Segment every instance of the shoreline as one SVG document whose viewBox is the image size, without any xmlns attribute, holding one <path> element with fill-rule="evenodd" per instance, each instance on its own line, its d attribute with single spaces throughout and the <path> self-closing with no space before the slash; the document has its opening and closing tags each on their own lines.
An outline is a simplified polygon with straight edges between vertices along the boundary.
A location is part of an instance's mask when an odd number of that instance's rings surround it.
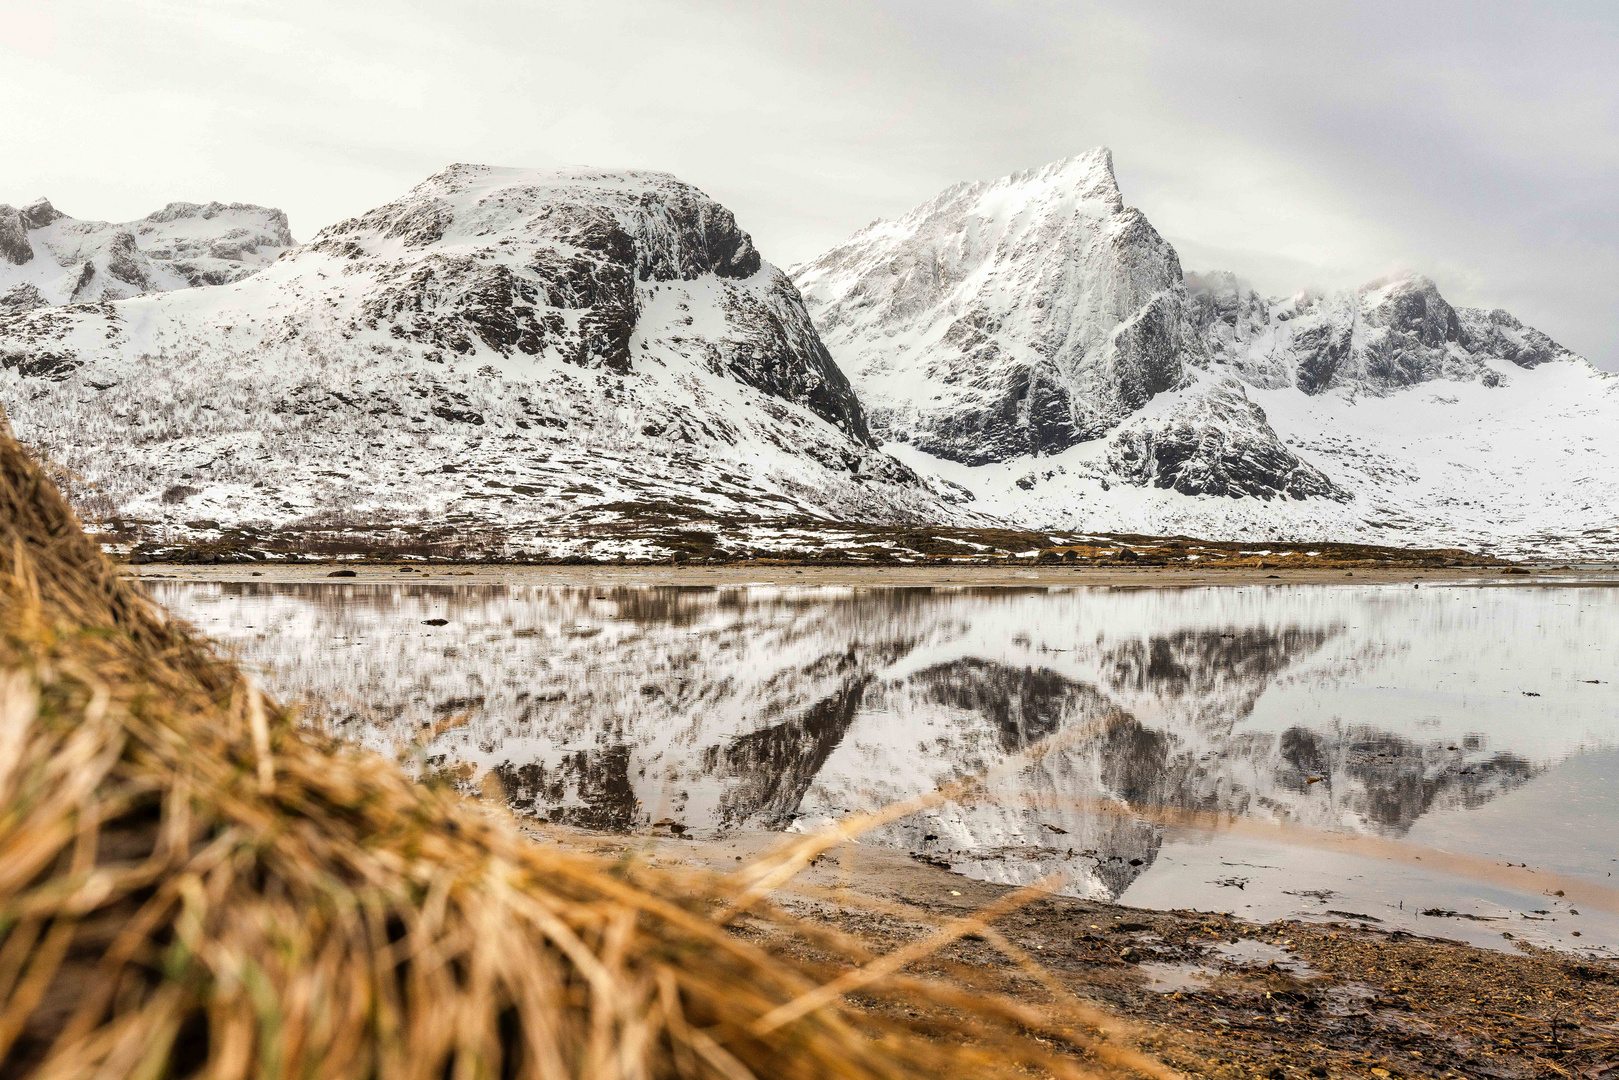
<svg viewBox="0 0 1619 1080">
<path fill-rule="evenodd" d="M 1619 962 L 1521 944 L 1513 951 L 1486 949 L 1453 939 L 1385 929 L 1358 920 L 1258 922 L 1217 911 L 1147 909 L 1047 894 L 995 921 L 994 929 L 1036 961 L 1063 989 L 1134 1025 L 1137 1045 L 1190 1075 L 1215 1077 L 1598 1076 L 1619 1051 Z M 887 848 L 855 842 L 830 849 L 772 895 L 775 903 L 806 922 L 858 937 L 879 953 L 902 947 L 1009 896 L 1013 887 L 966 878 Z M 524 823 L 534 841 L 662 867 L 722 873 L 747 865 L 787 840 L 779 834 L 734 833 L 711 839 L 602 834 Z M 1001 993 L 1036 1006 L 1052 1002 L 1048 991 L 986 936 L 975 932 L 909 968 L 916 975 L 950 980 L 964 965 L 992 977 Z M 813 946 L 787 939 L 782 947 L 809 955 Z"/>
<path fill-rule="evenodd" d="M 1443 567 L 1275 568 L 1106 567 L 1061 565 L 1023 566 L 984 565 L 879 567 L 834 565 L 730 564 L 716 566 L 483 564 L 335 562 L 292 564 L 140 564 L 120 567 L 133 578 L 221 583 L 306 584 L 398 584 L 426 580 L 441 584 L 571 586 L 597 585 L 699 587 L 802 586 L 869 588 L 1061 588 L 1068 587 L 1167 588 L 1270 585 L 1350 585 L 1549 586 L 1619 587 L 1619 566 L 1598 569 L 1484 568 Z"/>
</svg>

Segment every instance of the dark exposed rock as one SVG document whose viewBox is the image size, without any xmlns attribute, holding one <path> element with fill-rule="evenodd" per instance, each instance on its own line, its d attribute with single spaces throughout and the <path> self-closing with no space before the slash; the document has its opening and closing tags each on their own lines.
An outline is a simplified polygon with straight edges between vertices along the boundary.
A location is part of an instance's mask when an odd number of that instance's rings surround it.
<svg viewBox="0 0 1619 1080">
<path fill-rule="evenodd" d="M 21 214 L 14 208 L 8 205 L 0 204 L 0 258 L 14 265 L 24 265 L 33 259 L 34 251 L 28 240 L 26 224 Z"/>
<path fill-rule="evenodd" d="M 79 269 L 79 273 L 72 290 L 70 298 L 73 302 L 84 302 L 90 299 L 90 291 L 95 282 L 97 275 L 96 268 L 93 262 L 86 260 Z"/>
<path fill-rule="evenodd" d="M 63 380 L 83 363 L 75 353 L 65 350 L 37 347 L 26 349 L 14 349 L 0 348 L 0 367 L 14 370 L 23 376 L 49 379 L 55 381 Z"/>
<path fill-rule="evenodd" d="M 1524 368 L 1533 368 L 1548 362 L 1576 359 L 1576 355 L 1540 331 L 1525 325 L 1509 313 L 1501 309 L 1490 310 L 1463 308 L 1457 310 L 1461 329 L 1460 339 L 1467 347 Z"/>
<path fill-rule="evenodd" d="M 48 200 L 42 197 L 22 209 L 21 216 L 28 229 L 39 229 L 44 228 L 66 216 L 55 208 Z"/>
<path fill-rule="evenodd" d="M 107 248 L 107 270 L 111 276 L 142 290 L 149 288 L 150 280 L 141 255 L 138 251 L 133 233 L 121 232 L 114 236 Z"/>
<path fill-rule="evenodd" d="M 21 283 L 0 294 L 0 314 L 22 312 L 49 305 L 48 301 L 36 286 L 30 283 Z"/>
<path fill-rule="evenodd" d="M 1259 406 L 1251 401 L 1234 381 L 1229 381 L 1185 395 L 1166 416 L 1131 421 L 1113 435 L 1107 459 L 1114 472 L 1129 483 L 1173 490 L 1186 495 L 1299 499 L 1323 497 L 1346 502 L 1352 497 L 1319 470 L 1301 460 L 1279 440 Z"/>
</svg>

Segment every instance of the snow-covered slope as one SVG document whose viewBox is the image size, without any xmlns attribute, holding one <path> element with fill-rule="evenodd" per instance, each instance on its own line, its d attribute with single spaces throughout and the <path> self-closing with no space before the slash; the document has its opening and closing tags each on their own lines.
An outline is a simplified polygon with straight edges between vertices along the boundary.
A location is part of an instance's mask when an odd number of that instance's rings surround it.
<svg viewBox="0 0 1619 1080">
<path fill-rule="evenodd" d="M 1212 355 L 1256 387 L 1295 387 L 1308 395 L 1336 389 L 1383 393 L 1435 380 L 1482 381 L 1491 386 L 1501 385 L 1502 364 L 1525 369 L 1553 362 L 1581 362 L 1579 357 L 1537 330 L 1524 326 L 1506 311 L 1451 307 L 1431 280 L 1418 275 L 1402 275 L 1375 281 L 1357 290 L 1322 294 L 1306 291 L 1282 301 L 1262 299 L 1247 282 L 1229 273 L 1187 274 L 1192 316 Z"/>
<path fill-rule="evenodd" d="M 115 223 L 78 220 L 63 214 L 42 198 L 20 209 L 0 204 L 0 312 L 16 312 L 49 305 L 84 303 L 235 281 L 269 263 L 294 244 L 284 212 L 240 203 L 173 203 L 137 222 Z"/>
<path fill-rule="evenodd" d="M 948 521 L 955 512 L 907 469 L 872 445 L 862 405 L 827 353 L 789 279 L 765 261 L 725 208 L 667 174 L 574 169 L 539 172 L 459 165 L 437 174 L 396 202 L 330 228 L 251 277 L 222 286 L 0 318 L 0 395 L 20 436 L 94 485 L 101 515 L 197 532 L 246 523 L 280 531 L 345 521 L 401 530 L 447 524 L 470 530 L 498 526 L 506 550 L 536 542 L 560 515 L 612 521 L 626 514 L 808 516 L 859 521 Z"/>
<path fill-rule="evenodd" d="M 1182 274 L 1175 252 L 1136 210 L 1124 208 L 1105 148 L 988 183 L 957 185 L 894 222 L 877 222 L 793 273 L 836 360 L 849 372 L 887 449 L 922 474 L 946 478 L 976 494 L 977 508 L 1024 527 L 1194 535 L 1208 538 L 1366 541 L 1397 545 L 1468 546 L 1508 554 L 1619 557 L 1619 377 L 1608 375 L 1506 312 L 1451 307 L 1428 278 L 1398 275 L 1352 291 L 1268 299 L 1232 274 Z"/>
</svg>

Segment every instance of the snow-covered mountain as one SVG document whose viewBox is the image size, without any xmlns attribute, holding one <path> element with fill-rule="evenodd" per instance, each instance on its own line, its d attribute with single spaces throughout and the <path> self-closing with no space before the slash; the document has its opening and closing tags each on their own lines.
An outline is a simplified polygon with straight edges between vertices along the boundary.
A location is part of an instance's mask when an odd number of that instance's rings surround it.
<svg viewBox="0 0 1619 1080">
<path fill-rule="evenodd" d="M 117 300 L 141 294 L 227 283 L 249 275 L 294 245 L 285 214 L 279 210 L 244 204 L 176 202 L 136 222 L 118 223 L 77 220 L 57 210 L 43 197 L 19 210 L 0 203 L 0 312 L 16 312 L 44 306 Z"/>
<path fill-rule="evenodd" d="M 904 466 L 875 448 L 861 403 L 827 353 L 790 279 L 764 260 L 728 210 L 667 174 L 570 169 L 541 172 L 458 165 L 434 176 L 397 201 L 333 226 L 246 279 L 220 286 L 0 317 L 0 393 L 19 436 L 81 477 L 80 501 L 100 514 L 205 536 L 216 528 L 255 526 L 284 534 L 331 523 L 354 523 L 404 539 L 431 529 L 496 529 L 506 550 L 543 544 L 561 517 L 606 524 L 628 515 L 810 517 L 851 521 L 948 521 L 957 512 Z"/>
<path fill-rule="evenodd" d="M 956 185 L 894 221 L 875 222 L 817 259 L 792 269 L 834 358 L 849 374 L 886 449 L 921 473 L 945 478 L 975 493 L 979 509 L 1024 527 L 1262 539 L 1363 541 L 1564 556 L 1619 556 L 1619 377 L 1604 372 L 1505 312 L 1452 307 L 1426 277 L 1397 276 L 1351 291 L 1268 299 L 1230 273 L 1183 274 L 1176 254 L 1139 211 L 1125 207 L 1105 148 L 991 182 Z"/>
<path fill-rule="evenodd" d="M 1003 525 L 1026 529 L 1475 548 L 1505 555 L 1619 557 L 1619 382 L 1505 312 L 1452 307 L 1428 279 L 1402 275 L 1349 291 L 1266 298 L 1230 273 L 1185 274 L 1174 249 L 1122 196 L 1105 148 L 995 181 L 956 185 L 894 222 L 877 222 L 788 277 L 766 262 L 727 209 L 667 174 L 576 169 L 542 172 L 455 165 L 397 200 L 293 248 L 280 212 L 240 206 L 177 204 L 126 227 L 74 221 L 42 202 L 0 212 L 0 401 L 22 439 L 58 464 L 80 511 L 125 536 L 247 545 L 333 543 L 609 556 L 666 555 L 676 533 L 688 549 L 791 548 L 831 522 Z"/>
</svg>

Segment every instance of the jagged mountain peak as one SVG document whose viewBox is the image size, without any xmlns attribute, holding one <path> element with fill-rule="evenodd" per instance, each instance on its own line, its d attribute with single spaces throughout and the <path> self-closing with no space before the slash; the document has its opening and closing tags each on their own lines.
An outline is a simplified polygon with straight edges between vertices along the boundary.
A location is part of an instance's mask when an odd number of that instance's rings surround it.
<svg viewBox="0 0 1619 1080">
<path fill-rule="evenodd" d="M 1123 198 L 1115 176 L 1112 152 L 1107 146 L 1098 146 L 1078 154 L 1037 167 L 1016 172 L 999 180 L 987 182 L 986 187 L 1017 188 L 1072 196 L 1080 201 L 1106 204 L 1115 211 L 1123 209 Z"/>
<path fill-rule="evenodd" d="M 1185 364 L 1200 362 L 1201 352 L 1184 316 L 1185 290 L 1177 254 L 1139 211 L 1125 207 L 1113 174 L 1111 154 L 1105 147 L 994 180 L 954 186 L 899 218 L 869 227 L 793 273 L 827 342 L 864 397 L 880 438 L 910 443 L 934 456 L 972 464 L 1056 451 L 1103 434 L 1147 401 L 1181 381 Z"/>
<path fill-rule="evenodd" d="M 1371 280 L 1353 289 L 1325 290 L 1307 287 L 1284 299 L 1265 299 L 1249 283 L 1231 272 L 1187 273 L 1186 280 L 1192 315 L 1214 359 L 1254 386 L 1265 388 L 1295 387 L 1310 395 L 1335 390 L 1382 395 L 1435 380 L 1474 381 L 1494 388 L 1509 379 L 1511 367 L 1530 368 L 1552 361 L 1587 362 L 1536 329 L 1527 327 L 1506 312 L 1452 306 L 1431 276 L 1405 269 Z"/>
<path fill-rule="evenodd" d="M 1114 174 L 1111 150 L 1103 145 L 1069 157 L 988 180 L 958 182 L 901 217 L 898 222 L 927 218 L 943 210 L 993 219 L 1008 219 L 1031 213 L 1042 215 L 1079 212 L 1104 215 L 1124 210 L 1123 198 Z"/>
</svg>

